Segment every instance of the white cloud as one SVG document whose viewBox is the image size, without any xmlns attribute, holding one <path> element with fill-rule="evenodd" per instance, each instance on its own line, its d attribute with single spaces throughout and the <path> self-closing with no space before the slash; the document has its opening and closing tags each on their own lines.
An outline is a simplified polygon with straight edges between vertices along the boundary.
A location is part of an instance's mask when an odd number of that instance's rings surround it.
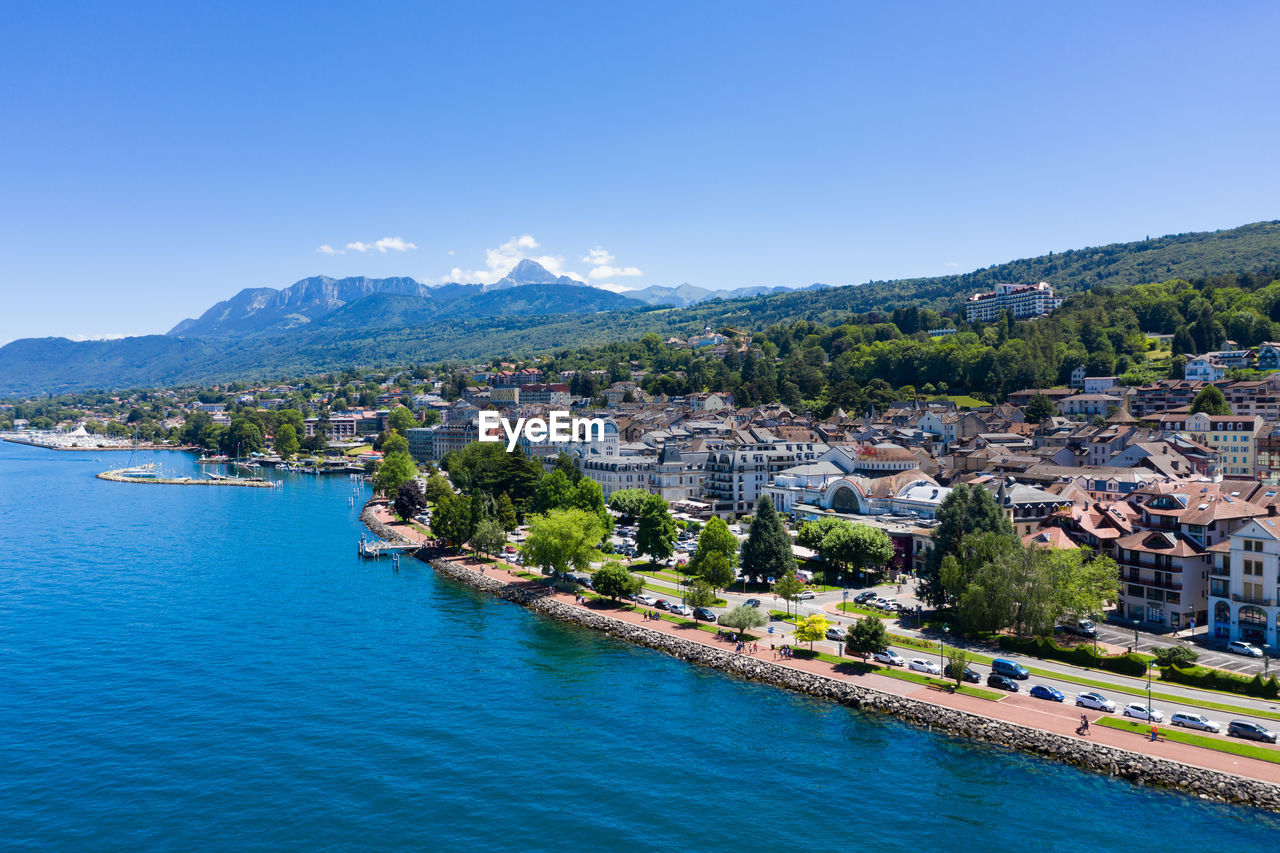
<svg viewBox="0 0 1280 853">
<path fill-rule="evenodd" d="M 589 250 L 587 257 L 582 258 L 582 262 L 586 263 L 593 266 L 608 265 L 614 262 L 616 257 L 598 245 L 596 248 Z"/>
<path fill-rule="evenodd" d="M 946 265 L 949 268 L 957 268 L 959 267 L 959 263 L 955 262 L 947 262 Z"/>
<path fill-rule="evenodd" d="M 599 283 L 592 285 L 597 288 L 615 293 L 624 294 L 639 289 L 628 285 L 613 283 Z"/>
<path fill-rule="evenodd" d="M 120 333 L 97 333 L 89 334 L 79 333 L 77 334 L 69 335 L 68 339 L 78 342 L 96 340 L 117 340 L 125 338 L 127 335 Z"/>
<path fill-rule="evenodd" d="M 374 247 L 380 252 L 384 253 L 389 250 L 399 252 L 404 252 L 417 249 L 416 244 L 406 241 L 402 238 L 398 237 L 385 237 L 378 240 L 374 243 Z"/>
<path fill-rule="evenodd" d="M 368 243 L 361 241 L 355 241 L 347 243 L 344 250 L 338 250 L 327 244 L 320 246 L 316 251 L 322 254 L 331 255 L 344 254 L 348 251 L 366 253 L 375 250 L 384 254 L 389 251 L 404 252 L 417 249 L 416 244 L 397 236 L 380 238 L 372 243 Z"/>
<path fill-rule="evenodd" d="M 644 273 L 638 268 L 633 266 L 623 267 L 616 267 L 608 265 L 594 267 L 588 274 L 591 279 L 640 276 Z"/>
<path fill-rule="evenodd" d="M 564 256 L 534 255 L 530 252 L 540 246 L 532 235 L 525 234 L 510 239 L 498 247 L 487 249 L 485 253 L 485 269 L 466 269 L 456 266 L 441 280 L 473 283 L 492 284 L 503 278 L 523 259 L 534 260 L 554 275 L 567 276 L 579 281 L 585 281 L 581 275 L 565 268 Z"/>
</svg>

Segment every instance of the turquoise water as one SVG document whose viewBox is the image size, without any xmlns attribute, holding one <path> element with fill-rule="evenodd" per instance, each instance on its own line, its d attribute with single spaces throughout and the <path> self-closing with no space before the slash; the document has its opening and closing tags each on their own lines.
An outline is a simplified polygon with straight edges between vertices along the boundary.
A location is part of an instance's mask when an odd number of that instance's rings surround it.
<svg viewBox="0 0 1280 853">
<path fill-rule="evenodd" d="M 865 848 L 887 851 L 1082 850 L 1259 850 L 1280 838 L 1277 818 L 1135 786 L 739 681 L 544 619 L 450 583 L 407 557 L 396 575 L 387 560 L 359 562 L 354 552 L 360 529 L 348 479 L 289 476 L 280 490 L 195 488 L 96 481 L 95 472 L 124 464 L 123 455 L 64 454 L 0 443 L 0 848 L 7 850 L 709 849 L 713 850 Z M 193 468 L 185 455 L 155 454 L 168 469 Z"/>
</svg>

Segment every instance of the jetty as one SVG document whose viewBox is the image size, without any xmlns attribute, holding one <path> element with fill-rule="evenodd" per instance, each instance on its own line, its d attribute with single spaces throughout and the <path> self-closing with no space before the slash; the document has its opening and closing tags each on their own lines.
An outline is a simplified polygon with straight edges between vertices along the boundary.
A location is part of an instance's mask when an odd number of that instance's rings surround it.
<svg viewBox="0 0 1280 853">
<path fill-rule="evenodd" d="M 420 543 L 408 542 L 397 543 L 380 540 L 367 541 L 362 534 L 358 544 L 358 556 L 369 558 L 376 558 L 386 554 L 395 555 L 399 553 L 416 551 L 422 547 Z"/>
<path fill-rule="evenodd" d="M 229 477 L 207 478 L 194 478 L 189 476 L 167 477 L 148 467 L 109 470 L 95 475 L 100 479 L 117 482 L 176 485 L 212 486 L 235 486 L 265 488 L 279 487 L 280 483 L 268 481 L 258 478 L 253 479 Z"/>
</svg>

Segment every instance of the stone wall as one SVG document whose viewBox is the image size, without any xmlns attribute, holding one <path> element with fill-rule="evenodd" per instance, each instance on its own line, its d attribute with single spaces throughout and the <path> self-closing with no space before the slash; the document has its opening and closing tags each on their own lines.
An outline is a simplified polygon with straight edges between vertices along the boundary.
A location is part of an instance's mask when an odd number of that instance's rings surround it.
<svg viewBox="0 0 1280 853">
<path fill-rule="evenodd" d="M 772 662 L 729 652 L 635 625 L 552 599 L 539 589 L 514 586 L 476 572 L 445 558 L 434 558 L 429 563 L 443 575 L 564 622 L 572 622 L 634 644 L 646 646 L 699 665 L 713 667 L 730 674 L 865 710 L 891 714 L 909 723 L 1046 757 L 1143 784 L 1167 787 L 1205 799 L 1243 804 L 1280 812 L 1280 786 L 1124 750 L 882 692 L 824 676 L 802 672 Z"/>
</svg>

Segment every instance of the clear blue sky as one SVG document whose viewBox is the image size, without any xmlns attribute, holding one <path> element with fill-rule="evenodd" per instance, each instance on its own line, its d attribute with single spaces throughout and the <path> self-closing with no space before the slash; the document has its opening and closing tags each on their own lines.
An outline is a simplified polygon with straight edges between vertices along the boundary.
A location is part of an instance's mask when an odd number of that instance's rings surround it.
<svg viewBox="0 0 1280 853">
<path fill-rule="evenodd" d="M 491 275 L 522 255 L 559 258 L 565 271 L 621 286 L 845 283 L 967 270 L 1048 251 L 1280 218 L 1280 170 L 1277 166 L 1280 5 L 1273 2 L 1041 4 L 705 3 L 667 3 L 10 3 L 0 6 L 0 265 L 0 338 L 158 333 L 246 286 L 282 287 L 306 275 L 409 275 L 424 281 Z"/>
</svg>

